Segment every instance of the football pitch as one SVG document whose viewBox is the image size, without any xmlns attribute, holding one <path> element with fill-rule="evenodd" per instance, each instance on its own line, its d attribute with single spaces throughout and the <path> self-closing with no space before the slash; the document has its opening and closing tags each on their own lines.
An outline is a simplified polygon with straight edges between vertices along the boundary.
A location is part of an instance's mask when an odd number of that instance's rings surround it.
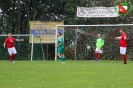
<svg viewBox="0 0 133 88">
<path fill-rule="evenodd" d="M 0 61 L 0 88 L 133 88 L 133 63 L 132 61 L 128 61 L 128 64 L 122 64 L 122 61 L 67 61 L 66 64 L 61 64 L 61 61 L 16 61 L 14 64 L 9 62 L 10 61 Z"/>
</svg>

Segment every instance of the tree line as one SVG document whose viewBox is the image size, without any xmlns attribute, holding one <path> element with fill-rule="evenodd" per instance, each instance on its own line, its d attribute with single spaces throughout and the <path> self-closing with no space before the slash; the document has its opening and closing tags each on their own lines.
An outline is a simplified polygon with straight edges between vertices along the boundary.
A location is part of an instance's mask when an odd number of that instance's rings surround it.
<svg viewBox="0 0 133 88">
<path fill-rule="evenodd" d="M 77 6 L 86 7 L 90 7 L 105 6 L 109 7 L 114 5 L 114 0 L 0 0 L 0 10 L 1 8 L 2 12 L 0 12 L 0 34 L 5 33 L 9 31 L 13 32 L 11 33 L 22 34 L 29 33 L 29 21 L 49 21 L 47 22 L 56 21 L 64 21 L 65 24 L 98 24 L 123 23 L 129 23 L 133 22 L 133 19 L 131 18 L 133 14 L 133 12 L 129 14 L 129 15 L 125 17 L 109 18 L 77 18 L 76 16 L 76 12 Z"/>
</svg>

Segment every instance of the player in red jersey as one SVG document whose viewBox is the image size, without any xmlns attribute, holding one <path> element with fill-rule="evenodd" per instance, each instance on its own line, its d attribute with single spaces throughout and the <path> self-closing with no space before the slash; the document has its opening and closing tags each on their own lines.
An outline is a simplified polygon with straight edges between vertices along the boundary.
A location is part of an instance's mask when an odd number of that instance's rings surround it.
<svg viewBox="0 0 133 88">
<path fill-rule="evenodd" d="M 7 44 L 8 51 L 10 58 L 10 60 L 13 64 L 14 62 L 14 58 L 17 54 L 17 52 L 14 46 L 14 42 L 17 41 L 24 41 L 24 39 L 17 39 L 13 38 L 11 33 L 8 33 L 8 37 L 6 38 L 4 44 L 3 45 L 4 49 Z"/>
<path fill-rule="evenodd" d="M 127 64 L 126 59 L 126 52 L 127 40 L 127 36 L 123 29 L 120 29 L 121 36 L 119 37 L 114 38 L 117 40 L 120 39 L 120 54 L 122 55 L 124 62 L 123 64 Z"/>
</svg>

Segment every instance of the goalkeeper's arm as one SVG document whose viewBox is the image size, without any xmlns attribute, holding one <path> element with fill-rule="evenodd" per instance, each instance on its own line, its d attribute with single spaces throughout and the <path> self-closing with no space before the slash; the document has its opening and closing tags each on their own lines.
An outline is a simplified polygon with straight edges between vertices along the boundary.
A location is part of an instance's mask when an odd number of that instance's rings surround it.
<svg viewBox="0 0 133 88">
<path fill-rule="evenodd" d="M 102 46 L 104 46 L 104 40 L 102 40 Z"/>
<path fill-rule="evenodd" d="M 104 44 L 104 40 L 102 38 L 102 44 L 101 49 L 103 49 Z"/>
</svg>

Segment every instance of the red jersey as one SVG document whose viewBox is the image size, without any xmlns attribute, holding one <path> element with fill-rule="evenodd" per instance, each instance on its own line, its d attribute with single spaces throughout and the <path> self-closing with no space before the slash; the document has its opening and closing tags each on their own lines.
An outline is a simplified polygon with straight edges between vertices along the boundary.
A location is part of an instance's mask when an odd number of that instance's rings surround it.
<svg viewBox="0 0 133 88">
<path fill-rule="evenodd" d="M 120 42 L 120 47 L 126 47 L 127 43 L 127 37 L 125 33 L 121 35 Z"/>
<path fill-rule="evenodd" d="M 14 43 L 16 40 L 16 39 L 12 37 L 9 37 L 5 39 L 5 43 L 6 43 L 8 48 L 10 48 L 14 47 Z"/>
</svg>

